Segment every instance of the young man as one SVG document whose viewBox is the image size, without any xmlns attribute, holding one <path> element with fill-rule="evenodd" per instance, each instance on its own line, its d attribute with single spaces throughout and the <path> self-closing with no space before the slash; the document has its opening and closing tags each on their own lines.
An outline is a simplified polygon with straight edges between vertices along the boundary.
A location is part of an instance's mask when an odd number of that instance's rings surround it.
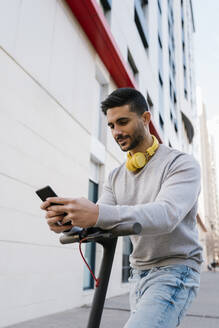
<svg viewBox="0 0 219 328">
<path fill-rule="evenodd" d="M 202 262 L 202 250 L 198 240 L 198 235 L 196 225 L 197 203 L 200 187 L 200 169 L 198 164 L 192 156 L 158 143 L 155 137 L 150 134 L 149 125 L 151 116 L 144 98 L 141 93 L 134 89 L 128 88 L 120 88 L 111 93 L 102 104 L 102 109 L 107 116 L 108 124 L 115 140 L 123 151 L 128 152 L 127 162 L 112 171 L 99 201 L 96 205 L 84 198 L 73 199 L 61 198 L 49 198 L 41 207 L 47 210 L 46 219 L 51 230 L 58 233 L 75 226 L 86 227 L 96 226 L 104 229 L 108 229 L 125 222 L 140 222 L 143 228 L 140 236 L 131 236 L 133 251 L 130 257 L 130 261 L 132 269 L 130 280 L 131 289 L 130 294 L 131 316 L 124 328 L 171 328 L 176 327 L 196 294 L 199 287 L 200 273 L 200 266 Z M 59 226 L 56 222 L 63 219 L 63 223 L 71 221 L 70 226 Z M 67 213 L 64 219 L 60 216 L 63 212 Z M 52 201 L 61 205 L 51 205 Z"/>
</svg>

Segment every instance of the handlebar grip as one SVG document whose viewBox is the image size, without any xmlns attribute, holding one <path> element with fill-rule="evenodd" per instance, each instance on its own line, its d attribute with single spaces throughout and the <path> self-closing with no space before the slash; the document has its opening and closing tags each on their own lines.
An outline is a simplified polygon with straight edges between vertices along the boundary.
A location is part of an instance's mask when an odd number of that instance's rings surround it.
<svg viewBox="0 0 219 328">
<path fill-rule="evenodd" d="M 116 237 L 120 236 L 135 235 L 140 234 L 142 230 L 142 228 L 141 224 L 136 222 L 136 223 L 129 224 L 125 223 L 126 224 L 120 224 L 111 230 L 109 231 Z"/>
<path fill-rule="evenodd" d="M 61 244 L 66 244 L 80 242 L 80 238 L 79 235 L 62 235 L 59 240 Z"/>
<path fill-rule="evenodd" d="M 140 234 L 142 230 L 142 227 L 140 223 L 135 223 L 129 224 L 125 223 L 127 224 L 120 224 L 114 228 L 110 230 L 101 230 L 100 228 L 100 233 L 96 232 L 95 234 L 87 234 L 87 241 L 89 241 L 89 239 L 93 241 L 98 240 L 100 237 L 105 238 L 112 238 L 121 236 L 134 235 Z M 80 241 L 80 234 L 76 234 L 72 235 L 64 235 L 60 237 L 60 243 L 64 244 L 75 243 Z"/>
</svg>

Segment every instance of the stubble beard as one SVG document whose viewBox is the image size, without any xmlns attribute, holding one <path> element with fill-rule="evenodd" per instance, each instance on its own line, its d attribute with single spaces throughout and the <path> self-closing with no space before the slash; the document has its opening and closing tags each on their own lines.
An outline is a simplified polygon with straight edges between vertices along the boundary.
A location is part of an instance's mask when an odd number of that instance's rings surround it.
<svg viewBox="0 0 219 328">
<path fill-rule="evenodd" d="M 131 150 L 135 148 L 140 145 L 143 141 L 145 137 L 145 132 L 144 128 L 143 128 L 139 126 L 139 127 L 136 128 L 132 136 L 128 135 L 123 139 L 125 139 L 126 138 L 131 140 L 130 145 L 124 146 L 124 149 L 123 146 L 119 144 L 120 148 L 123 152 L 126 152 Z"/>
</svg>

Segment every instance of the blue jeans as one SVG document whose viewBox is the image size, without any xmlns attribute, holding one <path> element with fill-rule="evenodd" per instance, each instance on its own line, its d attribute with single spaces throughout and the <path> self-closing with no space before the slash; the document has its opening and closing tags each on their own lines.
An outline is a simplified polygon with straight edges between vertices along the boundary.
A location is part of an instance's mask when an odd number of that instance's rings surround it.
<svg viewBox="0 0 219 328">
<path fill-rule="evenodd" d="M 140 271 L 133 268 L 129 279 L 130 285 L 130 300 L 131 314 L 129 319 L 124 328 L 174 328 L 178 326 L 182 317 L 188 309 L 192 301 L 195 297 L 199 288 L 200 280 L 200 274 L 186 265 L 171 265 L 162 267 L 158 267 L 148 270 Z"/>
</svg>

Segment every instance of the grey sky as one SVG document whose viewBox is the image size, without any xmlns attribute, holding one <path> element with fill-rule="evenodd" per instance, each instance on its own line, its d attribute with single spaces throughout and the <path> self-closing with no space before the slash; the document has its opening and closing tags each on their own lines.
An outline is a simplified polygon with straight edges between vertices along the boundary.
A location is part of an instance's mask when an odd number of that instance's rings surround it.
<svg viewBox="0 0 219 328">
<path fill-rule="evenodd" d="M 196 30 L 195 35 L 195 41 L 194 48 L 195 52 L 196 74 L 196 84 L 201 87 L 204 100 L 206 107 L 208 119 L 212 119 L 219 114 L 219 0 L 193 0 L 193 4 L 195 23 Z"/>
</svg>

